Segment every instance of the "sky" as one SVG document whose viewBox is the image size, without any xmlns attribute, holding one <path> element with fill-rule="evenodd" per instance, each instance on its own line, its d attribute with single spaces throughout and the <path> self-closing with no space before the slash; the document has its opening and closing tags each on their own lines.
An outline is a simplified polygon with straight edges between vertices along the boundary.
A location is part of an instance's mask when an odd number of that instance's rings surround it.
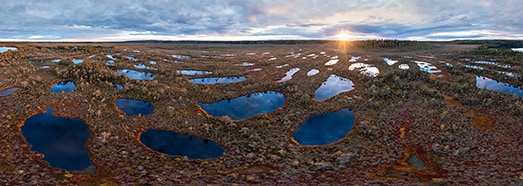
<svg viewBox="0 0 523 186">
<path fill-rule="evenodd" d="M 270 40 L 293 39 L 338 39 L 357 40 L 380 39 L 435 40 L 475 39 L 523 39 L 523 2 L 519 0 L 44 0 L 1 0 L 0 13 L 0 41 L 117 41 L 140 40 Z"/>
</svg>

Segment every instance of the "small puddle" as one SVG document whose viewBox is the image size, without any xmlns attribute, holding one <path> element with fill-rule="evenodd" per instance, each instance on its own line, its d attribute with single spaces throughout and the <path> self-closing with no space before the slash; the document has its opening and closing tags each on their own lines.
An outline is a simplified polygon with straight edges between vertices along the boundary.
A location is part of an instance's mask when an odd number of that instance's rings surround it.
<svg viewBox="0 0 523 186">
<path fill-rule="evenodd" d="M 56 63 L 58 63 L 62 61 L 59 59 L 53 59 L 55 60 L 51 60 L 51 62 Z"/>
<path fill-rule="evenodd" d="M 324 101 L 341 93 L 346 92 L 347 92 L 354 89 L 354 83 L 350 80 L 333 74 L 329 76 L 329 77 L 315 92 L 314 100 Z"/>
<path fill-rule="evenodd" d="M 415 63 L 419 66 L 421 71 L 424 71 L 430 73 L 440 73 L 441 71 L 442 70 L 437 70 L 437 67 L 427 62 L 417 61 L 412 61 Z"/>
<path fill-rule="evenodd" d="M 119 90 L 123 90 L 123 86 L 119 84 L 116 83 L 112 83 L 112 87 L 113 87 Z"/>
<path fill-rule="evenodd" d="M 127 59 L 134 61 L 138 61 L 135 57 L 131 56 L 126 56 Z"/>
<path fill-rule="evenodd" d="M 170 55 L 174 58 L 179 59 L 185 59 L 189 60 L 194 59 L 193 57 L 185 55 Z"/>
<path fill-rule="evenodd" d="M 513 67 L 510 65 L 502 65 L 496 62 L 486 61 L 475 61 L 471 63 L 476 64 L 490 65 L 495 66 L 501 68 L 503 68 L 508 69 Z"/>
<path fill-rule="evenodd" d="M 335 58 L 337 59 L 332 59 L 325 63 L 324 65 L 327 66 L 331 66 L 337 64 L 339 61 L 339 59 Z"/>
<path fill-rule="evenodd" d="M 49 66 L 42 66 L 39 68 L 44 69 L 49 69 L 51 67 Z"/>
<path fill-rule="evenodd" d="M 73 64 L 79 64 L 85 61 L 82 59 L 74 59 L 72 60 Z"/>
<path fill-rule="evenodd" d="M 313 76 L 319 73 L 320 71 L 316 69 L 311 69 L 311 70 L 307 72 L 307 76 Z"/>
<path fill-rule="evenodd" d="M 10 89 L 6 89 L 2 91 L 0 91 L 0 95 L 1 97 L 10 95 L 11 94 L 17 90 L 19 88 L 8 88 Z"/>
<path fill-rule="evenodd" d="M 148 62 L 152 65 L 156 65 L 158 63 L 156 61 L 152 61 L 152 60 Z"/>
<path fill-rule="evenodd" d="M 122 70 L 117 70 L 117 72 L 119 75 L 123 75 L 122 74 L 130 78 L 130 79 L 137 80 L 154 80 L 156 76 L 153 74 L 149 72 L 142 72 L 133 70 L 125 69 L 120 69 Z"/>
<path fill-rule="evenodd" d="M 483 67 L 472 65 L 464 65 L 464 67 L 472 69 L 483 70 L 485 70 L 485 68 Z"/>
<path fill-rule="evenodd" d="M 399 63 L 398 62 L 397 60 L 393 60 L 389 58 L 383 58 L 385 62 L 386 62 L 388 66 L 391 66 L 395 64 L 395 63 Z"/>
<path fill-rule="evenodd" d="M 118 109 L 122 111 L 128 116 L 133 116 L 141 114 L 142 115 L 147 115 L 152 113 L 154 108 L 154 106 L 150 103 L 145 101 L 139 100 L 121 98 L 117 98 L 119 99 L 116 99 L 115 103 Z"/>
<path fill-rule="evenodd" d="M 486 77 L 480 76 L 476 76 L 476 87 L 480 88 L 494 91 L 509 94 L 515 94 L 521 97 L 523 97 L 523 91 L 520 86 L 518 86 L 510 84 L 497 81 Z"/>
<path fill-rule="evenodd" d="M 115 66 L 114 63 L 116 61 L 112 60 L 109 60 L 105 62 L 105 65 L 108 66 Z"/>
<path fill-rule="evenodd" d="M 76 85 L 73 81 L 63 81 L 58 83 L 57 83 L 53 85 L 50 89 L 51 92 L 62 93 L 66 93 L 71 92 L 75 89 Z"/>
<path fill-rule="evenodd" d="M 52 109 L 48 106 L 46 114 L 38 114 L 33 116 L 26 120 L 21 128 L 21 132 L 26 141 L 31 145 L 31 150 L 44 154 L 43 160 L 48 162 L 52 167 L 64 169 L 70 171 L 79 171 L 87 169 L 91 165 L 91 161 L 89 157 L 89 152 L 85 145 L 90 136 L 90 132 L 85 122 L 79 119 L 74 119 L 62 117 L 57 117 L 52 115 Z"/>
<path fill-rule="evenodd" d="M 293 137 L 295 141 L 302 145 L 324 145 L 333 143 L 338 141 L 346 137 L 348 132 L 350 132 L 354 123 L 353 113 L 352 109 L 343 109 L 336 112 L 327 112 L 322 114 L 309 117 L 296 131 Z"/>
<path fill-rule="evenodd" d="M 177 70 L 178 75 L 179 74 L 186 75 L 205 75 L 212 74 L 212 72 L 207 71 L 191 70 Z"/>
<path fill-rule="evenodd" d="M 153 70 L 159 70 L 156 68 L 154 68 L 146 65 L 142 63 L 138 63 L 140 64 L 135 64 L 134 67 L 138 69 L 142 69 Z"/>
<path fill-rule="evenodd" d="M 368 76 L 375 77 L 380 73 L 379 69 L 378 68 L 373 66 L 369 64 L 361 63 L 354 63 L 349 66 L 349 70 L 351 70 L 351 71 L 356 69 L 360 69 L 360 73 Z"/>
<path fill-rule="evenodd" d="M 140 135 L 140 140 L 144 145 L 153 150 L 162 153 L 175 156 L 185 156 L 191 159 L 210 159 L 217 158 L 226 154 L 226 149 L 214 142 L 194 136 L 187 134 L 180 133 L 162 130 L 148 129 Z"/>
<path fill-rule="evenodd" d="M 18 49 L 14 47 L 0 47 L 0 53 L 3 53 L 9 51 L 17 51 Z"/>
<path fill-rule="evenodd" d="M 276 82 L 285 82 L 291 80 L 293 75 L 299 71 L 300 71 L 300 68 L 292 68 L 292 69 L 285 73 L 287 75 L 280 80 Z"/>
<path fill-rule="evenodd" d="M 113 56 L 114 55 L 108 54 L 105 56 L 112 60 L 116 60 L 117 59 Z"/>
<path fill-rule="evenodd" d="M 250 72 L 254 72 L 261 71 L 264 69 L 260 68 L 256 68 L 248 70 Z"/>
<path fill-rule="evenodd" d="M 239 64 L 235 64 L 235 66 L 245 66 L 243 67 L 248 66 L 253 66 L 254 64 L 255 63 L 243 62 Z"/>
<path fill-rule="evenodd" d="M 234 120 L 240 120 L 247 119 L 254 116 L 258 114 L 270 113 L 279 108 L 284 106 L 285 98 L 283 94 L 278 92 L 268 91 L 266 92 L 261 92 L 255 93 L 240 97 L 208 104 L 199 102 L 198 105 L 206 112 L 210 115 L 217 117 L 224 116 L 228 116 Z"/>
<path fill-rule="evenodd" d="M 286 64 L 282 65 L 276 66 L 276 68 L 281 68 L 289 66 L 289 64 Z"/>
<path fill-rule="evenodd" d="M 235 83 L 240 82 L 245 80 L 247 79 L 243 76 L 233 76 L 229 77 L 220 77 L 204 78 L 200 78 L 190 79 L 190 82 L 198 84 L 216 84 L 231 83 Z"/>
<path fill-rule="evenodd" d="M 350 60 L 348 61 L 351 62 L 356 62 L 362 57 L 360 56 L 352 56 Z"/>
<path fill-rule="evenodd" d="M 427 168 L 424 162 L 415 155 L 413 154 L 407 159 L 407 163 L 408 163 L 413 166 L 419 169 L 427 169 Z"/>
<path fill-rule="evenodd" d="M 404 70 L 408 70 L 410 68 L 408 64 L 401 64 L 397 67 L 400 69 Z"/>
</svg>

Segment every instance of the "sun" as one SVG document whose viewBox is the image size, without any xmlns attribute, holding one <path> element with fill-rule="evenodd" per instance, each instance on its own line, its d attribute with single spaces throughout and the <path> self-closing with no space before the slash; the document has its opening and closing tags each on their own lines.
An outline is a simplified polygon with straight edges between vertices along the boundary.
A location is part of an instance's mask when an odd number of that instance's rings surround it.
<svg viewBox="0 0 523 186">
<path fill-rule="evenodd" d="M 352 38 L 352 35 L 349 33 L 345 31 L 339 33 L 335 36 L 338 40 L 342 40 L 346 41 Z"/>
</svg>

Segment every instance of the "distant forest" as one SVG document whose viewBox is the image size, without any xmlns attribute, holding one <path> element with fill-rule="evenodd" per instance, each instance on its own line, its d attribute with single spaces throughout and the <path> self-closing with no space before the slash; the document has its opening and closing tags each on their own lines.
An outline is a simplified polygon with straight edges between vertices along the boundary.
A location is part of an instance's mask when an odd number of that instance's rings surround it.
<svg viewBox="0 0 523 186">
<path fill-rule="evenodd" d="M 452 41 L 449 43 L 458 44 L 469 44 L 482 45 L 488 48 L 523 48 L 523 40 L 454 40 L 456 41 Z"/>
<path fill-rule="evenodd" d="M 438 48 L 432 44 L 437 42 L 424 42 L 409 40 L 384 40 L 381 39 L 377 40 L 373 40 L 351 41 L 346 41 L 347 47 L 366 49 L 425 49 Z M 334 42 L 339 42 L 336 40 L 271 40 L 249 41 L 169 41 L 147 40 L 142 41 L 130 41 L 126 43 L 153 43 L 176 44 L 285 44 L 290 45 L 313 44 L 330 44 Z"/>
</svg>

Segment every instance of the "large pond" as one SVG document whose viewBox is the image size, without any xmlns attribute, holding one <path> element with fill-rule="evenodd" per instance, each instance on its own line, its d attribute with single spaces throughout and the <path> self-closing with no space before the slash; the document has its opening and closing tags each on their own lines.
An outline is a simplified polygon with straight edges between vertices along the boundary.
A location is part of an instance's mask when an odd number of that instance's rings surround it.
<svg viewBox="0 0 523 186">
<path fill-rule="evenodd" d="M 72 92 L 75 89 L 76 85 L 73 81 L 64 81 L 57 83 L 53 85 L 50 89 L 51 92 L 62 93 Z"/>
<path fill-rule="evenodd" d="M 216 117 L 223 116 L 228 116 L 234 120 L 238 120 L 247 119 L 254 116 L 258 114 L 262 114 L 272 112 L 278 108 L 283 107 L 285 101 L 285 97 L 282 93 L 270 91 L 265 92 L 259 92 L 236 98 L 227 100 L 223 100 L 215 103 L 205 104 L 207 103 L 198 103 L 199 106 L 206 112 L 211 115 Z"/>
<path fill-rule="evenodd" d="M 343 109 L 336 112 L 328 112 L 310 117 L 297 129 L 293 136 L 296 142 L 297 142 L 301 145 L 324 145 L 336 142 L 346 137 L 347 133 L 352 130 L 354 122 L 353 113 L 352 109 Z"/>
<path fill-rule="evenodd" d="M 147 115 L 152 113 L 154 109 L 154 106 L 150 103 L 145 101 L 139 100 L 121 98 L 117 98 L 115 103 L 119 110 L 123 111 L 126 115 L 131 116 L 139 115 L 139 114 L 143 115 Z"/>
<path fill-rule="evenodd" d="M 156 151 L 170 155 L 179 156 L 186 156 L 190 159 L 210 159 L 219 157 L 225 155 L 226 149 L 219 145 L 214 142 L 194 136 L 186 134 L 173 132 L 169 131 L 149 129 L 140 135 L 140 141 L 149 148 Z"/>
<path fill-rule="evenodd" d="M 481 88 L 499 92 L 509 94 L 515 94 L 521 97 L 523 97 L 523 91 L 520 86 L 510 84 L 501 82 L 482 76 L 476 76 L 476 87 Z"/>
<path fill-rule="evenodd" d="M 89 152 L 85 145 L 90 136 L 90 132 L 87 125 L 82 120 L 53 116 L 51 107 L 47 107 L 47 113 L 35 115 L 26 120 L 21 128 L 22 135 L 31 146 L 31 150 L 44 154 L 43 160 L 47 161 L 51 166 L 71 171 L 75 171 L 84 170 L 91 165 L 91 161 L 89 157 Z"/>
<path fill-rule="evenodd" d="M 16 88 L 10 88 L 8 89 L 7 89 L 0 91 L 0 96 L 7 96 L 11 94 L 18 89 Z"/>
<path fill-rule="evenodd" d="M 216 77 L 204 78 L 200 78 L 190 79 L 190 82 L 198 84 L 216 84 L 231 83 L 235 83 L 240 82 L 245 80 L 247 79 L 243 76 L 233 76 L 229 77 Z"/>
<path fill-rule="evenodd" d="M 354 89 L 354 84 L 351 80 L 332 74 L 315 92 L 314 100 L 319 100 L 321 101 L 326 100 L 339 94 L 345 92 L 347 92 Z"/>
<path fill-rule="evenodd" d="M 117 70 L 117 72 L 119 75 L 123 75 L 122 74 L 130 78 L 130 79 L 137 80 L 154 80 L 156 76 L 152 73 L 148 72 L 142 72 L 133 70 L 125 69 L 120 69 L 122 70 Z"/>
<path fill-rule="evenodd" d="M 213 73 L 208 71 L 192 70 L 177 70 L 177 73 L 184 75 L 206 75 L 211 74 Z"/>
</svg>

